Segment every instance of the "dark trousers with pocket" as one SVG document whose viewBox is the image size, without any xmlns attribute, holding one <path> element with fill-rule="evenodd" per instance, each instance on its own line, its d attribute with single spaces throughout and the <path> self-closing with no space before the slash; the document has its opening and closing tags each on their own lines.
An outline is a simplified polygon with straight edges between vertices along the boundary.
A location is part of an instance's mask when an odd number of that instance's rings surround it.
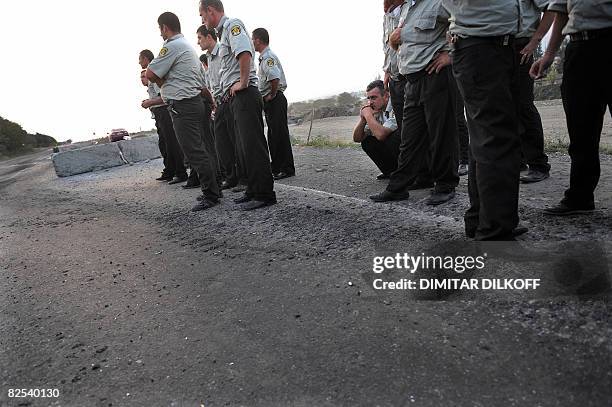
<svg viewBox="0 0 612 407">
<path fill-rule="evenodd" d="M 210 130 L 210 124 L 202 98 L 198 95 L 192 98 L 170 102 L 168 108 L 170 112 L 177 139 L 183 151 L 190 166 L 198 175 L 204 197 L 210 201 L 217 202 L 220 197 L 220 192 L 216 174 L 217 167 L 216 154 Z"/>
<path fill-rule="evenodd" d="M 238 152 L 234 121 L 234 117 L 231 111 L 231 107 L 229 102 L 222 102 L 217 107 L 215 114 L 215 142 L 218 154 L 222 174 L 227 182 L 232 185 L 242 182 L 246 183 L 246 175 L 244 172 L 244 165 Z"/>
<path fill-rule="evenodd" d="M 246 195 L 258 201 L 270 201 L 276 199 L 274 188 L 274 182 L 271 169 L 268 146 L 264 132 L 263 112 L 263 102 L 260 91 L 255 87 L 250 86 L 245 89 L 236 93 L 231 99 L 230 104 L 234 119 L 237 142 L 239 153 L 245 164 L 247 179 L 247 186 Z"/>
<path fill-rule="evenodd" d="M 388 135 L 384 141 L 381 141 L 372 136 L 365 137 L 361 144 L 363 150 L 368 155 L 384 175 L 389 175 L 397 169 L 397 167 L 401 138 L 399 129 Z"/>
<path fill-rule="evenodd" d="M 459 147 L 459 164 L 469 164 L 469 133 L 465 116 L 465 106 L 461 96 L 457 91 L 456 104 L 456 121 L 458 137 Z"/>
<path fill-rule="evenodd" d="M 295 166 L 287 120 L 287 113 L 288 105 L 287 100 L 283 93 L 279 91 L 274 99 L 264 103 L 264 111 L 268 129 L 267 133 L 268 139 L 268 143 L 271 159 L 271 165 L 272 173 L 275 174 L 283 172 L 290 175 L 295 175 Z"/>
<path fill-rule="evenodd" d="M 166 106 L 152 109 L 155 117 L 160 141 L 160 152 L 162 148 L 161 145 L 163 140 L 163 150 L 162 155 L 164 158 L 164 165 L 168 175 L 177 176 L 181 177 L 186 175 L 186 171 L 184 163 L 184 154 L 178 142 L 173 125 L 172 119 Z"/>
<path fill-rule="evenodd" d="M 530 169 L 548 173 L 550 169 L 548 158 L 544 151 L 544 135 L 541 117 L 534 103 L 534 81 L 528 73 L 533 63 L 533 58 L 530 58 L 528 62 L 524 64 L 519 64 L 518 69 L 518 104 L 519 130 L 521 141 L 522 153 L 526 164 L 528 164 Z M 522 56 L 520 52 L 529 42 L 528 38 L 516 39 L 515 46 L 516 58 L 520 61 Z"/>
<path fill-rule="evenodd" d="M 458 165 L 458 148 L 456 114 L 456 99 L 457 93 L 450 67 L 445 67 L 438 73 L 429 75 L 424 71 L 409 75 L 407 77 L 403 115 L 403 124 L 399 157 L 397 170 L 392 174 L 387 189 L 391 192 L 401 192 L 416 181 L 422 170 L 426 158 L 431 153 L 430 167 L 436 190 L 440 192 L 446 192 L 454 190 L 460 180 L 457 173 Z"/>
<path fill-rule="evenodd" d="M 389 92 L 392 106 L 398 127 L 401 132 L 402 126 L 403 113 L 404 99 L 404 95 L 406 79 L 402 76 L 397 80 L 389 79 Z"/>
<path fill-rule="evenodd" d="M 591 207 L 594 203 L 594 192 L 600 178 L 600 166 L 599 147 L 606 107 L 612 108 L 612 79 L 609 74 L 612 70 L 612 54 L 601 50 L 608 49 L 612 36 L 582 41 L 571 41 L 566 48 L 564 64 L 564 74 L 561 88 L 570 141 L 569 152 L 571 160 L 570 187 L 565 193 L 565 200 L 568 205 L 578 207 Z"/>
<path fill-rule="evenodd" d="M 470 159 L 468 188 L 470 200 L 470 207 L 465 215 L 465 226 L 468 234 L 475 233 L 476 240 L 504 240 L 510 238 L 513 230 L 518 224 L 518 207 L 521 148 L 518 128 L 517 101 L 518 64 L 511 39 L 488 38 L 459 39 L 452 54 L 454 75 L 465 104 L 470 140 Z"/>
</svg>

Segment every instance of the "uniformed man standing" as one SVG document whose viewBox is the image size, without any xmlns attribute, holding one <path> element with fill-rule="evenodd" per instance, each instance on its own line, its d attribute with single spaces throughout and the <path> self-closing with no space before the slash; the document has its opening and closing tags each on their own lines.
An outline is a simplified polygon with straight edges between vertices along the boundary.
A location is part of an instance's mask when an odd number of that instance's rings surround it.
<svg viewBox="0 0 612 407">
<path fill-rule="evenodd" d="M 213 157 L 214 153 L 208 146 L 213 144 L 212 140 L 204 140 L 204 136 L 211 137 L 210 130 L 205 128 L 205 110 L 201 95 L 205 86 L 203 82 L 202 67 L 196 52 L 182 34 L 179 19 L 175 14 L 166 11 L 157 18 L 161 34 L 165 41 L 164 45 L 159 54 L 151 63 L 147 71 L 148 79 L 160 85 L 162 97 L 168 106 L 178 140 L 192 168 L 196 170 L 200 181 L 203 194 L 203 199 L 191 210 L 196 211 L 204 210 L 219 204 L 220 192 L 216 177 L 216 161 Z"/>
<path fill-rule="evenodd" d="M 259 53 L 259 68 L 258 72 L 259 88 L 264 101 L 264 111 L 268 128 L 268 143 L 271 159 L 271 167 L 274 179 L 278 180 L 295 176 L 295 167 L 287 119 L 288 104 L 284 92 L 288 86 L 281 62 L 269 47 L 269 32 L 263 28 L 258 28 L 253 31 L 252 37 L 255 51 Z"/>
<path fill-rule="evenodd" d="M 206 51 L 206 55 L 208 60 L 208 86 L 216 102 L 216 106 L 214 122 L 215 142 L 222 174 L 224 179 L 220 185 L 222 189 L 229 189 L 237 187 L 238 185 L 247 183 L 246 177 L 243 173 L 244 164 L 239 159 L 234 126 L 234 119 L 230 107 L 229 98 L 223 98 L 220 80 L 221 70 L 221 59 L 219 55 L 220 45 L 217 40 L 216 30 L 213 28 L 209 29 L 204 25 L 197 30 L 198 39 L 198 43 L 203 51 Z"/>
<path fill-rule="evenodd" d="M 564 35 L 570 35 L 570 42 L 566 49 L 563 72 L 563 80 L 561 88 L 570 141 L 569 152 L 571 159 L 570 186 L 559 204 L 544 211 L 547 215 L 569 215 L 592 212 L 594 208 L 594 191 L 599 181 L 600 175 L 599 145 L 606 108 L 612 109 L 612 54 L 609 50 L 612 39 L 612 0 L 584 1 L 551 0 L 548 9 L 556 13 L 553 30 L 547 49 L 542 58 L 534 63 L 531 73 L 534 78 L 541 78 L 553 61 Z"/>
<path fill-rule="evenodd" d="M 403 8 L 399 26 L 392 34 L 389 41 L 394 48 L 401 44 L 399 55 L 399 72 L 406 77 L 405 98 L 403 112 L 403 124 L 397 170 L 393 172 L 386 190 L 370 198 L 376 202 L 408 199 L 410 189 L 414 187 L 425 158 L 431 151 L 431 174 L 435 183 L 434 189 L 426 203 L 430 205 L 437 205 L 447 202 L 455 196 L 455 189 L 459 182 L 458 169 L 458 147 L 456 114 L 457 96 L 456 85 L 452 76 L 446 36 L 449 15 L 442 5 L 441 0 L 418 0 L 409 8 Z"/>
<path fill-rule="evenodd" d="M 158 145 L 163 159 L 164 167 L 162 175 L 155 180 L 161 181 L 173 181 L 174 178 L 183 179 L 187 177 L 186 170 L 184 166 L 184 158 L 183 153 L 176 139 L 171 119 L 168 112 L 165 104 L 161 100 L 159 87 L 154 83 L 148 80 L 145 75 L 147 67 L 154 58 L 153 54 L 150 50 L 146 49 L 139 53 L 139 63 L 143 71 L 140 77 L 144 76 L 143 83 L 144 85 L 146 80 L 147 91 L 150 98 L 142 102 L 141 106 L 146 109 L 150 109 L 154 117 L 159 139 Z"/>
<path fill-rule="evenodd" d="M 385 86 L 389 91 L 394 113 L 399 130 L 402 128 L 402 120 L 404 100 L 404 91 L 406 80 L 404 76 L 400 74 L 399 68 L 397 51 L 389 44 L 389 40 L 392 33 L 398 27 L 401 13 L 403 8 L 411 6 L 404 0 L 384 0 L 384 4 L 385 12 L 383 24 L 383 43 L 384 61 L 383 70 L 385 74 L 384 81 Z"/>
<path fill-rule="evenodd" d="M 453 71 L 465 104 L 470 140 L 469 190 L 470 206 L 465 216 L 466 235 L 480 240 L 514 240 L 519 219 L 518 208 L 520 153 L 520 141 L 517 123 L 517 59 L 514 52 L 514 38 L 520 26 L 520 0 L 442 0 L 450 14 L 450 33 L 454 49 L 452 53 Z"/>
<path fill-rule="evenodd" d="M 268 148 L 264 133 L 264 127 L 262 114 L 263 106 L 262 98 L 257 86 L 257 78 L 253 58 L 255 53 L 251 40 L 243 23 L 237 19 L 231 19 L 225 16 L 223 3 L 219 0 L 200 0 L 200 13 L 203 23 L 210 28 L 216 28 L 220 37 L 219 57 L 221 58 L 221 85 L 223 97 L 231 99 L 230 104 L 232 113 L 234 117 L 239 150 L 246 163 L 246 170 L 248 181 L 247 189 L 244 196 L 234 201 L 238 204 L 244 204 L 243 210 L 252 210 L 271 205 L 276 203 L 276 196 L 274 190 L 274 182 L 271 170 Z"/>
<path fill-rule="evenodd" d="M 529 165 L 529 171 L 526 175 L 522 175 L 520 179 L 522 183 L 533 183 L 543 181 L 549 177 L 550 167 L 547 156 L 544 151 L 544 134 L 540 115 L 534 103 L 534 80 L 529 76 L 529 71 L 533 63 L 533 55 L 539 44 L 550 28 L 554 17 L 554 13 L 546 10 L 549 0 L 521 0 L 522 12 L 522 30 L 516 35 L 515 50 L 520 61 L 518 78 L 519 82 L 518 97 L 519 129 L 524 162 Z M 544 15 L 540 18 L 543 11 Z"/>
</svg>

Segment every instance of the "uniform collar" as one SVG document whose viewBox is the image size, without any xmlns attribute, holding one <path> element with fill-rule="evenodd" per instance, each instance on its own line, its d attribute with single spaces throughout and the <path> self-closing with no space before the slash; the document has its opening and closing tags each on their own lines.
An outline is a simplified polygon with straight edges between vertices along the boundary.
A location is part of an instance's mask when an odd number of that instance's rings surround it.
<svg viewBox="0 0 612 407">
<path fill-rule="evenodd" d="M 216 42 L 215 46 L 211 52 L 210 53 L 211 56 L 217 56 L 217 55 L 219 51 L 220 46 L 219 42 Z"/>
<path fill-rule="evenodd" d="M 271 51 L 269 46 L 268 46 L 260 53 L 259 62 L 266 58 Z"/>
<path fill-rule="evenodd" d="M 165 41 L 165 45 L 166 44 L 170 42 L 184 37 L 183 34 L 179 33 L 170 38 Z"/>
<path fill-rule="evenodd" d="M 229 19 L 225 14 L 220 20 L 218 25 L 216 28 L 217 31 L 220 32 L 221 32 L 227 20 L 229 20 Z"/>
</svg>

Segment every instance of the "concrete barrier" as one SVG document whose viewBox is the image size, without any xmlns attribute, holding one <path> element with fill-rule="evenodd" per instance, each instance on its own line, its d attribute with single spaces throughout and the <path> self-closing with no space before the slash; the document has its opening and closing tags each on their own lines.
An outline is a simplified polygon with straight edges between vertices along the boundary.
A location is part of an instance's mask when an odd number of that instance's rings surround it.
<svg viewBox="0 0 612 407">
<path fill-rule="evenodd" d="M 158 144 L 158 138 L 156 134 L 155 136 L 141 137 L 130 140 L 124 140 L 117 143 L 126 161 L 133 163 L 159 158 L 161 156 Z"/>
<path fill-rule="evenodd" d="M 116 142 L 108 144 L 103 144 L 87 147 L 80 149 L 53 154 L 52 159 L 56 172 L 59 177 L 64 177 L 120 166 L 125 164 L 121 157 L 119 147 Z"/>
</svg>

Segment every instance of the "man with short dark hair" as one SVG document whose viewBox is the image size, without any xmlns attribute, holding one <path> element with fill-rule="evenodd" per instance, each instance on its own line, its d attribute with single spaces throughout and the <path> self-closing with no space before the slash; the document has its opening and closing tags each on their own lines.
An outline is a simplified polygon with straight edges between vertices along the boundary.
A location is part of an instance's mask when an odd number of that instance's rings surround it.
<svg viewBox="0 0 612 407">
<path fill-rule="evenodd" d="M 161 87 L 161 96 L 168 105 L 178 140 L 192 168 L 196 170 L 200 181 L 203 194 L 203 199 L 191 209 L 197 211 L 208 209 L 218 204 L 221 196 L 216 177 L 216 152 L 209 147 L 214 144 L 210 130 L 206 125 L 206 112 L 201 95 L 206 88 L 204 82 L 203 69 L 195 51 L 181 33 L 180 23 L 177 16 L 169 12 L 162 13 L 158 20 L 161 35 L 165 42 L 157 57 L 150 64 L 147 71 L 147 77 Z"/>
<path fill-rule="evenodd" d="M 287 100 L 283 93 L 287 87 L 287 82 L 281 62 L 269 47 L 269 32 L 263 28 L 257 28 L 252 35 L 255 51 L 259 53 L 259 68 L 258 72 L 259 86 L 264 102 L 264 111 L 268 128 L 268 142 L 271 159 L 271 166 L 274 179 L 278 180 L 294 176 L 295 172 L 294 161 L 287 120 Z"/>
<path fill-rule="evenodd" d="M 400 141 L 400 132 L 397 125 L 393 110 L 389 101 L 389 92 L 385 90 L 383 81 L 378 80 L 369 84 L 366 89 L 367 104 L 361 109 L 359 121 L 353 132 L 353 141 L 361 144 L 364 151 L 372 160 L 380 170 L 383 176 L 388 176 L 397 169 Z"/>
<path fill-rule="evenodd" d="M 265 138 L 262 113 L 263 107 L 262 98 L 257 86 L 258 82 L 253 60 L 255 52 L 249 35 L 242 21 L 228 18 L 225 14 L 222 2 L 218 0 L 200 0 L 200 15 L 204 24 L 209 28 L 216 28 L 220 37 L 221 79 L 221 85 L 223 98 L 230 101 L 231 109 L 234 119 L 240 153 L 245 161 L 248 180 L 248 186 L 244 196 L 233 201 L 238 204 L 244 204 L 242 208 L 246 210 L 253 210 L 275 204 L 276 199 L 267 143 Z"/>
<path fill-rule="evenodd" d="M 184 156 L 176 138 L 171 119 L 166 106 L 160 96 L 160 89 L 157 85 L 146 78 L 146 69 L 150 63 L 154 58 L 153 54 L 150 50 L 146 49 L 139 53 L 139 63 L 142 69 L 141 78 L 143 85 L 147 86 L 147 90 L 149 98 L 140 103 L 142 107 L 150 110 L 155 120 L 159 140 L 158 145 L 163 159 L 164 167 L 162 174 L 157 180 L 172 182 L 175 178 L 178 180 L 185 179 L 187 176 L 184 164 Z"/>
</svg>

